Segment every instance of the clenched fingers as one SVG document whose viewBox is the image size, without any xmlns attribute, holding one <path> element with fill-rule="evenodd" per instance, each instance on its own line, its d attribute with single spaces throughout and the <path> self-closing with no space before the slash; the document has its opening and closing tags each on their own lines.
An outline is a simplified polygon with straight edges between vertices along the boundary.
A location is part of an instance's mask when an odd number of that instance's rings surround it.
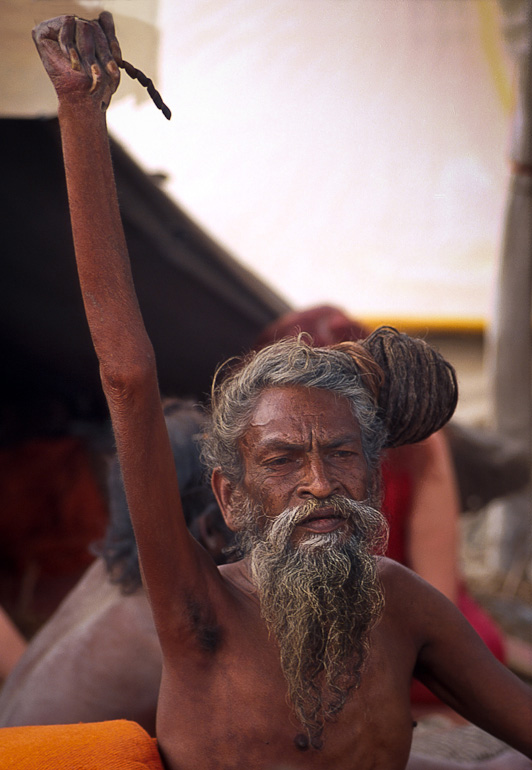
<svg viewBox="0 0 532 770">
<path fill-rule="evenodd" d="M 90 21 L 73 16 L 64 16 L 44 22 L 35 28 L 33 36 L 41 58 L 59 94 L 84 91 L 98 96 L 101 100 L 103 108 L 107 107 L 112 95 L 118 86 L 120 78 L 118 66 L 111 50 L 111 46 L 120 54 L 111 15 L 107 14 L 106 24 L 110 32 L 109 40 L 99 21 Z"/>
<path fill-rule="evenodd" d="M 118 66 L 122 66 L 123 61 L 119 43 L 115 33 L 114 21 L 111 12 L 105 11 L 100 14 L 98 21 L 107 39 L 111 53 Z"/>
</svg>

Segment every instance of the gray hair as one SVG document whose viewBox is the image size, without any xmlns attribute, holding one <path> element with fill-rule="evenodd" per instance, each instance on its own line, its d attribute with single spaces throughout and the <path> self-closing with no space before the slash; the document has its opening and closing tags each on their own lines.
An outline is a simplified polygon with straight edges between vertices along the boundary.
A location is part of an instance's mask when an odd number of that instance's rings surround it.
<svg viewBox="0 0 532 770">
<path fill-rule="evenodd" d="M 363 383 L 361 371 L 352 356 L 341 350 L 330 348 L 316 348 L 307 343 L 303 334 L 296 338 L 287 338 L 250 355 L 244 359 L 243 364 L 218 383 L 218 371 L 213 383 L 211 398 L 211 419 L 203 439 L 202 456 L 210 472 L 219 467 L 224 475 L 235 486 L 242 481 L 244 470 L 239 444 L 248 427 L 260 396 L 268 388 L 296 385 L 327 390 L 347 399 L 361 430 L 361 440 L 370 478 L 370 486 L 375 494 L 378 488 L 378 472 L 380 455 L 387 438 L 386 430 L 378 415 L 378 408 L 370 391 Z"/>
</svg>

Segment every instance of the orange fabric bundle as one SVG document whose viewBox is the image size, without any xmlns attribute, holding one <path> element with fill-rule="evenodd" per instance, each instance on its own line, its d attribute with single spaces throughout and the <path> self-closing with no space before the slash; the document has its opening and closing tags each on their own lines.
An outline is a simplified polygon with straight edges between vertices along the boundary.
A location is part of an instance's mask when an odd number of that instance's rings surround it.
<svg viewBox="0 0 532 770">
<path fill-rule="evenodd" d="M 114 720 L 105 722 L 62 725 L 11 727 L 0 729 L 0 770 L 106 770 L 163 770 L 162 762 L 154 739 L 137 723 L 125 720 Z"/>
</svg>

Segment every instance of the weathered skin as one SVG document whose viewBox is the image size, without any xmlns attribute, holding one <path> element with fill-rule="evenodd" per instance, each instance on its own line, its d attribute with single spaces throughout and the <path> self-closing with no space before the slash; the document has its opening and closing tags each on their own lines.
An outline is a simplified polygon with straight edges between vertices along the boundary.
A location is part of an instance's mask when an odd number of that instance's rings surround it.
<svg viewBox="0 0 532 770">
<path fill-rule="evenodd" d="M 64 17 L 39 25 L 34 34 L 38 50 L 57 92 L 76 257 L 88 321 L 99 360 L 103 387 L 108 401 L 144 575 L 164 660 L 157 718 L 158 745 L 170 770 L 211 769 L 333 768 L 343 770 L 402 770 L 408 762 L 412 727 L 408 688 L 413 669 L 439 696 L 465 717 L 532 757 L 532 698 L 529 689 L 494 660 L 464 619 L 448 600 L 401 566 L 383 559 L 380 569 L 386 597 L 386 611 L 371 637 L 371 650 L 360 689 L 353 693 L 336 721 L 325 726 L 323 749 L 299 750 L 294 739 L 301 730 L 288 705 L 277 645 L 267 632 L 245 561 L 218 568 L 190 536 L 183 519 L 175 470 L 160 403 L 154 357 L 135 298 L 110 164 L 104 109 L 120 79 L 109 46 L 118 51 L 107 14 L 101 26 Z M 343 400 L 324 392 L 309 399 L 301 389 L 285 389 L 279 397 L 266 393 L 250 429 L 259 443 L 268 430 L 288 458 L 288 474 L 279 478 L 279 467 L 286 463 L 249 450 L 250 433 L 246 434 L 242 448 L 246 469 L 244 488 L 254 499 L 271 502 L 270 516 L 278 514 L 280 501 L 301 501 L 311 497 L 324 498 L 334 490 L 365 497 L 366 468 L 356 444 L 357 425 Z M 231 524 L 234 489 L 220 472 L 214 474 L 213 486 L 226 521 Z M 279 499 L 271 490 L 279 486 Z"/>
</svg>

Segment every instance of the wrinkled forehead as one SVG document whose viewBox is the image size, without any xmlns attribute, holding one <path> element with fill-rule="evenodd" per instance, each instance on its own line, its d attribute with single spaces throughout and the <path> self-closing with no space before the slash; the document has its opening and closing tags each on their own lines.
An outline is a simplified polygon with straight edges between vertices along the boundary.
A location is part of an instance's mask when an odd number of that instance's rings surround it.
<svg viewBox="0 0 532 770">
<path fill-rule="evenodd" d="M 241 442 L 243 448 L 252 446 L 254 442 L 278 439 L 289 443 L 307 441 L 311 437 L 319 441 L 330 442 L 341 436 L 351 436 L 356 439 L 360 438 L 360 430 L 358 422 L 347 399 L 329 390 L 299 386 L 284 386 L 265 389 L 259 398 Z"/>
</svg>

